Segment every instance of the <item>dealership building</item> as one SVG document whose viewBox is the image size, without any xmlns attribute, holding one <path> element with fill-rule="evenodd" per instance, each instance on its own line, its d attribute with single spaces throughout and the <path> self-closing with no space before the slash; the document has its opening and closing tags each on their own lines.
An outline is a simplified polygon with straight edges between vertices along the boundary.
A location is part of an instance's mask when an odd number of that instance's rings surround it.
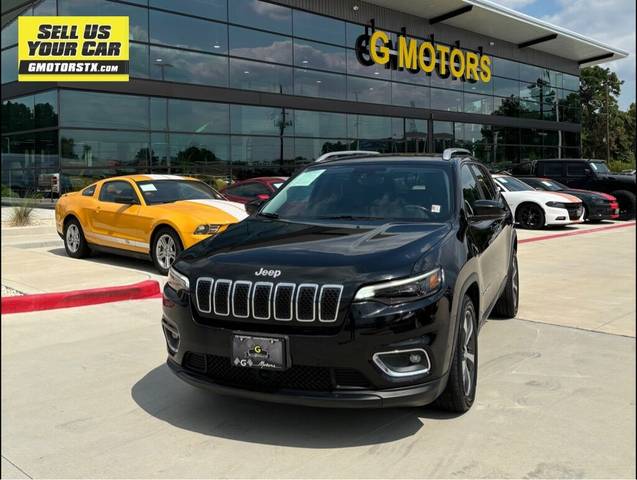
<svg viewBox="0 0 637 480">
<path fill-rule="evenodd" d="M 625 57 L 626 52 L 484 0 L 286 0 L 271 2 L 256 0 L 45 0 L 40 2 L 2 1 L 2 186 L 19 194 L 35 190 L 43 174 L 60 173 L 63 190 L 77 189 L 97 178 L 129 173 L 178 173 L 237 179 L 268 175 L 287 175 L 325 152 L 348 149 L 398 153 L 440 152 L 450 146 L 466 147 L 485 163 L 500 165 L 544 157 L 576 157 L 580 155 L 580 119 L 579 68 Z M 81 15 L 128 16 L 130 37 L 129 82 L 17 82 L 18 20 L 19 15 Z"/>
</svg>

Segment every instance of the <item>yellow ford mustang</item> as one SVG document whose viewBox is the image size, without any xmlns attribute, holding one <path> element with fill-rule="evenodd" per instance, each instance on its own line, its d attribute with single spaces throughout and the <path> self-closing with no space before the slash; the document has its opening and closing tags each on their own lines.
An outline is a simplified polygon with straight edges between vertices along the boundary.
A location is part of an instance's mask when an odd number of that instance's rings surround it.
<svg viewBox="0 0 637 480">
<path fill-rule="evenodd" d="M 152 175 L 148 174 L 116 177 L 99 181 L 79 191 L 63 195 L 56 204 L 56 228 L 64 242 L 67 255 L 76 258 L 81 258 L 89 254 L 91 250 L 102 250 L 146 257 L 150 256 L 158 271 L 165 274 L 180 251 L 212 235 L 222 232 L 229 225 L 240 221 L 247 216 L 244 205 L 229 201 L 206 184 L 193 178 L 170 175 Z"/>
</svg>

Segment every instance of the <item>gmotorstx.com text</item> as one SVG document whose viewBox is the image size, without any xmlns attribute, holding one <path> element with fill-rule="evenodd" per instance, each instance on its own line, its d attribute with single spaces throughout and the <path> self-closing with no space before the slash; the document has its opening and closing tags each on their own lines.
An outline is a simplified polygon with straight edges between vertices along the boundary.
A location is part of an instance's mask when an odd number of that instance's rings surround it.
<svg viewBox="0 0 637 480">
<path fill-rule="evenodd" d="M 70 61 L 59 62 L 51 61 L 22 61 L 20 67 L 20 73 L 127 73 L 122 71 L 122 65 L 117 64 L 120 62 L 100 62 Z"/>
</svg>

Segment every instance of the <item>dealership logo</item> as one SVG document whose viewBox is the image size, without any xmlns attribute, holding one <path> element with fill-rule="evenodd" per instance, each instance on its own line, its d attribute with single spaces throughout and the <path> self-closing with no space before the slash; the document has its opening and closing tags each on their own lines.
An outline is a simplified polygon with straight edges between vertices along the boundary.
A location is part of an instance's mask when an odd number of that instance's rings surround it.
<svg viewBox="0 0 637 480">
<path fill-rule="evenodd" d="M 267 270 L 263 268 L 262 267 L 259 271 L 255 271 L 255 276 L 265 276 L 275 278 L 279 277 L 281 275 L 281 271 L 279 270 Z"/>
<path fill-rule="evenodd" d="M 22 16 L 18 18 L 18 81 L 129 81 L 129 17 L 103 17 L 69 16 L 28 17 Z"/>
<path fill-rule="evenodd" d="M 491 60 L 489 56 L 429 41 L 422 41 L 411 38 L 407 38 L 405 34 L 398 35 L 396 45 L 390 39 L 390 35 L 383 31 L 372 29 L 371 36 L 366 29 L 366 33 L 359 36 L 356 41 L 355 48 L 357 58 L 360 63 L 366 66 L 377 64 L 396 70 L 407 70 L 413 73 L 420 73 L 431 74 L 435 71 L 440 77 L 459 79 L 472 82 L 480 81 L 488 84 L 491 78 Z"/>
</svg>

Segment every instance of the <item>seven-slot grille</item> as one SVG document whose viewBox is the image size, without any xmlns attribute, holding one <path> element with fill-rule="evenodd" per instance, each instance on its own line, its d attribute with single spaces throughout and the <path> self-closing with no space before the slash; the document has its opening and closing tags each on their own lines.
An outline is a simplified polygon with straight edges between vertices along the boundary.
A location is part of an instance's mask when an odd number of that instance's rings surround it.
<svg viewBox="0 0 637 480">
<path fill-rule="evenodd" d="M 207 277 L 201 277 L 197 279 L 195 290 L 196 305 L 199 312 L 223 317 L 232 315 L 237 318 L 252 318 L 258 320 L 267 320 L 309 322 L 317 321 L 327 323 L 336 322 L 342 294 L 343 286 L 330 284 L 322 285 L 306 283 L 299 284 L 289 283 L 275 283 L 264 281 L 253 282 L 242 280 L 215 279 Z"/>
</svg>

